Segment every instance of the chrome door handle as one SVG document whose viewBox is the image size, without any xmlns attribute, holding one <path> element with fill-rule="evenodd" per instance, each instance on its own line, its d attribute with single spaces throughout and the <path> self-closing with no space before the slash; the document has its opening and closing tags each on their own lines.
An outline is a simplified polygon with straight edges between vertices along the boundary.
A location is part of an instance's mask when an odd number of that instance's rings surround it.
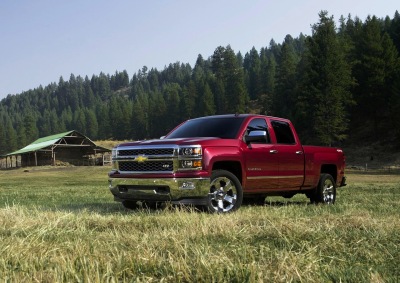
<svg viewBox="0 0 400 283">
<path fill-rule="evenodd" d="M 303 151 L 296 151 L 296 154 L 299 155 L 303 154 Z"/>
<path fill-rule="evenodd" d="M 276 150 L 271 150 L 269 151 L 271 154 L 275 154 L 279 152 Z"/>
</svg>

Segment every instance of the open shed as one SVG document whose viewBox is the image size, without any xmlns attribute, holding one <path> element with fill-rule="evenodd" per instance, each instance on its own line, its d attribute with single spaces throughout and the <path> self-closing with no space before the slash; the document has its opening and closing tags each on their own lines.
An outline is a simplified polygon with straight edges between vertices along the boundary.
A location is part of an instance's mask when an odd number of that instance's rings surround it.
<svg viewBox="0 0 400 283">
<path fill-rule="evenodd" d="M 71 131 L 40 138 L 23 148 L 14 152 L 7 154 L 4 156 L 6 160 L 5 164 L 5 168 L 34 166 L 53 165 L 104 165 L 105 155 L 109 155 L 111 150 L 103 147 L 98 146 L 86 136 L 74 130 Z"/>
</svg>

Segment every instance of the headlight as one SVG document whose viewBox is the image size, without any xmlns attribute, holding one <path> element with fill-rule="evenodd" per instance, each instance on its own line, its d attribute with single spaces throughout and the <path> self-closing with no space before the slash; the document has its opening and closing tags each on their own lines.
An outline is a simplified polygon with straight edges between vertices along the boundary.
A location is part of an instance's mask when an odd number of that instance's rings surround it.
<svg viewBox="0 0 400 283">
<path fill-rule="evenodd" d="M 202 169 L 202 150 L 201 146 L 197 145 L 193 146 L 181 147 L 179 150 L 179 169 L 182 170 L 198 170 Z"/>
<path fill-rule="evenodd" d="M 184 147 L 180 148 L 179 153 L 180 156 L 197 156 L 201 156 L 202 152 L 202 150 L 200 146 L 192 146 L 188 147 Z"/>
<path fill-rule="evenodd" d="M 116 158 L 117 156 L 117 150 L 118 149 L 114 148 L 112 150 L 112 156 L 111 154 L 112 159 Z"/>
<path fill-rule="evenodd" d="M 116 160 L 118 151 L 117 150 L 116 148 L 113 148 L 111 152 L 111 164 L 112 170 L 118 170 L 118 164 Z"/>
</svg>

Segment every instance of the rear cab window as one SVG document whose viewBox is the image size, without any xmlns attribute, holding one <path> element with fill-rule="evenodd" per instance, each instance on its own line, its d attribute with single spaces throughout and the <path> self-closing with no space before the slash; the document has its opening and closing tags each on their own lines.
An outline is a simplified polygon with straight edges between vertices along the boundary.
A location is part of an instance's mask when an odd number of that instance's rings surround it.
<svg viewBox="0 0 400 283">
<path fill-rule="evenodd" d="M 275 133 L 276 139 L 278 144 L 283 144 L 292 145 L 296 144 L 296 141 L 292 130 L 289 123 L 284 121 L 276 120 L 271 120 L 271 124 L 273 129 Z"/>
</svg>

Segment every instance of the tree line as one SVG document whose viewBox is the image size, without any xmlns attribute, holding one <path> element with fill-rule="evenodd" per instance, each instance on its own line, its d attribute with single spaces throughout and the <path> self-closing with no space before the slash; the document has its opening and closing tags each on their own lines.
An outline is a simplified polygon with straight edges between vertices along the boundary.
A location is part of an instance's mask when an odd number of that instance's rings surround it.
<svg viewBox="0 0 400 283">
<path fill-rule="evenodd" d="M 230 46 L 220 46 L 206 59 L 199 55 L 194 66 L 178 62 L 169 64 L 161 71 L 154 68 L 149 69 L 145 66 L 130 77 L 126 71 L 82 77 L 73 75 L 66 81 L 61 77 L 58 83 L 54 83 L 15 95 L 9 95 L 0 102 L 0 154 L 8 153 L 25 146 L 37 138 L 76 129 L 94 140 L 113 139 L 117 140 L 154 138 L 164 135 L 183 120 L 206 115 L 233 113 L 257 113 L 288 118 L 292 120 L 303 142 L 325 145 L 378 141 L 395 143 L 400 141 L 400 14 L 396 11 L 393 18 L 380 19 L 372 15 L 363 21 L 359 18 L 341 17 L 338 23 L 325 10 L 319 13 L 319 22 L 312 26 L 311 36 L 300 34 L 297 38 L 287 35 L 281 45 L 271 40 L 269 45 L 258 50 L 253 48 L 243 56 L 240 52 L 236 53 Z"/>
</svg>

